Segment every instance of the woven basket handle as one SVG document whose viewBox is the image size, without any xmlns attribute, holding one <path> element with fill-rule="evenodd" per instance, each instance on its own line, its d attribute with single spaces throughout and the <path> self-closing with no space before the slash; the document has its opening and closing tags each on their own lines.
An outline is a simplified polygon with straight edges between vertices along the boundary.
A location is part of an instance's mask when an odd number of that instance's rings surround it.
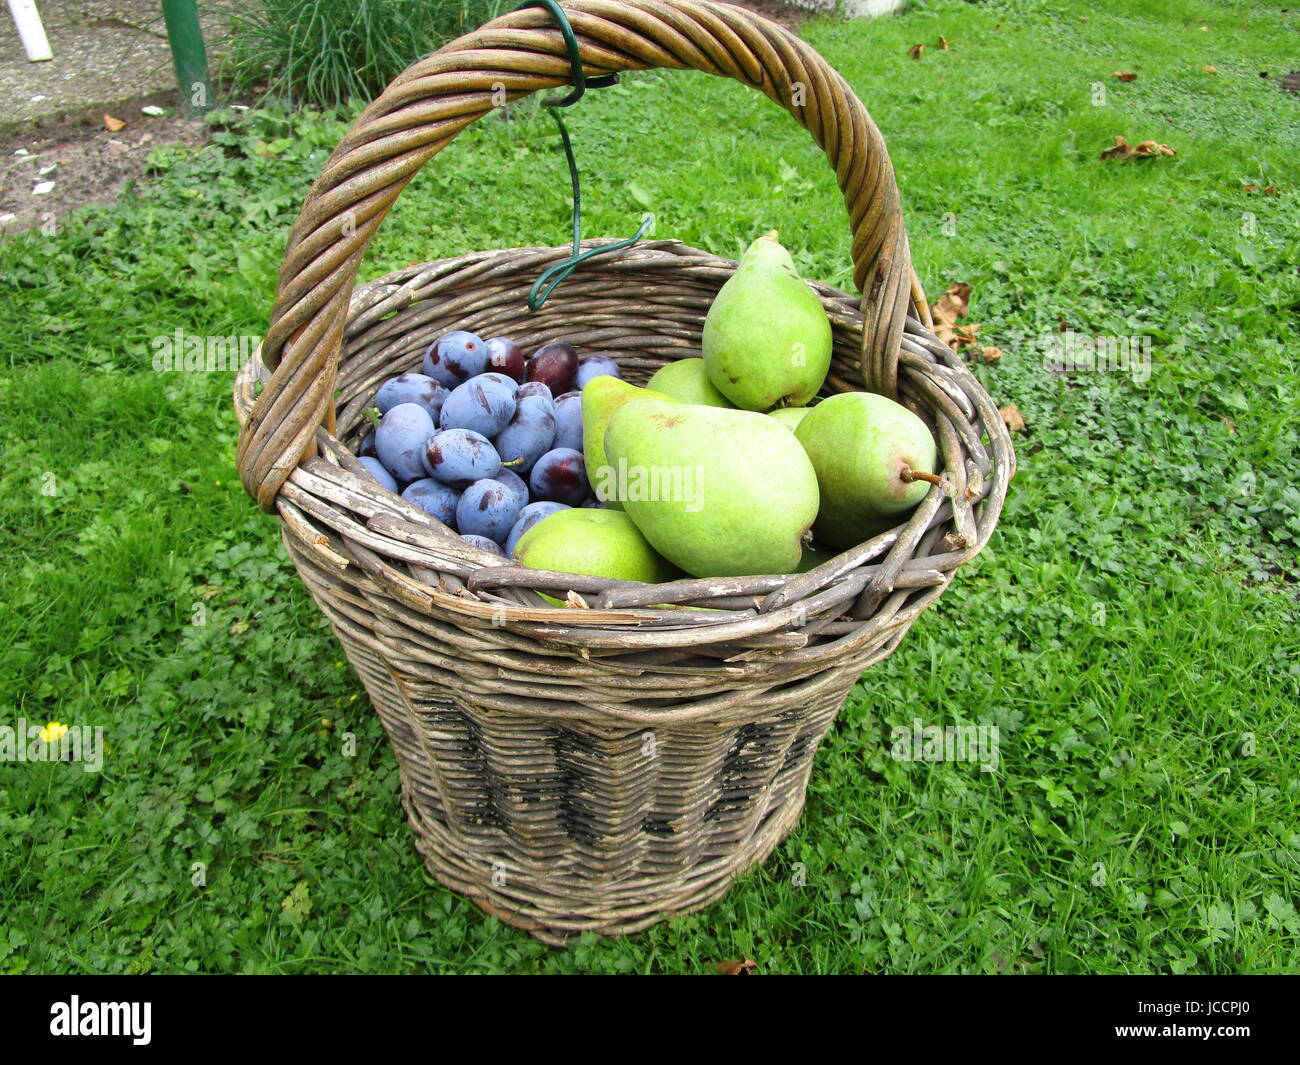
<svg viewBox="0 0 1300 1065">
<path fill-rule="evenodd" d="M 357 270 L 372 237 L 398 195 L 423 164 L 498 103 L 571 82 L 571 69 L 562 35 L 549 11 L 533 8 L 507 14 L 450 43 L 404 72 L 367 108 L 335 150 L 310 192 L 289 239 L 270 325 L 260 351 L 268 377 L 241 434 L 237 463 L 243 484 L 265 510 L 273 510 L 280 487 L 312 445 L 314 432 L 328 418 L 347 311 Z M 759 90 L 790 112 L 825 150 L 844 195 L 853 232 L 852 255 L 864 310 L 862 369 L 867 389 L 896 397 L 899 342 L 913 289 L 911 260 L 892 166 L 879 130 L 845 81 L 807 44 L 779 26 L 736 6 L 687 0 L 571 0 L 563 5 L 578 39 L 583 66 L 589 78 L 626 70 L 663 68 L 690 69 L 731 77 Z"/>
</svg>

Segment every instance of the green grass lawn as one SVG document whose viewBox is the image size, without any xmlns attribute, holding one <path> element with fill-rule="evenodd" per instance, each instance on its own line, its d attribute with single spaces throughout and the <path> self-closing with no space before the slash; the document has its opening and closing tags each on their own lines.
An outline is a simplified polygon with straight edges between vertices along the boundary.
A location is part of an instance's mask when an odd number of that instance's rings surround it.
<svg viewBox="0 0 1300 1065">
<path fill-rule="evenodd" d="M 396 767 L 376 716 L 279 546 L 276 524 L 257 510 L 236 481 L 229 374 L 155 374 L 151 337 L 262 333 L 287 230 L 347 116 L 228 116 L 204 150 L 159 149 L 154 173 L 116 204 L 0 244 L 0 434 L 0 724 L 53 721 L 104 727 L 104 768 L 0 763 L 0 972 L 706 971 L 723 959 L 753 957 L 763 972 L 1279 972 L 1300 966 L 1300 787 L 1297 771 L 1300 392 L 1297 358 L 1300 97 L 1283 93 L 1300 11 L 1257 0 L 1108 0 L 966 4 L 953 0 L 885 20 L 810 24 L 805 35 L 850 81 L 885 133 L 898 174 L 917 267 L 933 300 L 954 280 L 972 284 L 972 318 L 1003 358 L 977 370 L 998 402 L 1023 411 L 1019 475 L 994 542 L 852 696 L 819 753 L 804 820 L 771 860 L 713 907 L 625 940 L 588 938 L 554 951 L 486 917 L 423 873 L 399 807 Z M 568 117 L 584 172 L 587 235 L 629 236 L 646 207 L 658 213 L 658 233 L 732 256 L 759 231 L 778 226 L 807 275 L 850 287 L 849 230 L 831 173 L 804 131 L 757 93 L 700 75 L 656 71 L 590 95 Z M 524 113 L 517 122 L 484 121 L 456 141 L 412 185 L 375 242 L 363 275 L 475 249 L 566 240 L 568 179 L 549 119 Z M 897 762 L 887 753 L 892 730 L 919 717 L 927 724 L 990 723 L 1001 729 L 1000 766 Z M 1090 336 L 1150 338 L 1150 374 L 1048 371 L 1043 347 L 1064 328 Z M 1177 157 L 1122 163 L 1098 159 L 1116 135 L 1172 145 Z M 343 732 L 356 734 L 356 756 L 342 756 Z"/>
</svg>

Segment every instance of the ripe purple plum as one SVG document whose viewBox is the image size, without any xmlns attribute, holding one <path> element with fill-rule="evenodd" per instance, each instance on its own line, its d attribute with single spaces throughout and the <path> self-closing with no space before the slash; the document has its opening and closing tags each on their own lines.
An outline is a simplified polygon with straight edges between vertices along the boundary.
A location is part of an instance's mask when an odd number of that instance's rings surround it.
<svg viewBox="0 0 1300 1065">
<path fill-rule="evenodd" d="M 377 458 L 368 455 L 360 456 L 358 461 L 368 470 L 370 474 L 382 487 L 395 494 L 399 493 L 399 488 L 397 482 Z"/>
<path fill-rule="evenodd" d="M 375 446 L 377 456 L 384 466 L 399 482 L 416 481 L 425 475 L 421 459 L 426 444 L 435 431 L 433 420 L 425 408 L 415 403 L 401 403 L 386 412 L 375 432 Z"/>
<path fill-rule="evenodd" d="M 423 373 L 448 389 L 452 389 L 486 370 L 488 354 L 485 343 L 480 337 L 468 331 L 458 330 L 443 335 L 433 342 L 424 354 L 422 366 Z"/>
<path fill-rule="evenodd" d="M 462 494 L 456 508 L 457 527 L 462 534 L 481 535 L 499 544 L 505 541 L 517 519 L 520 509 L 512 489 L 495 479 L 486 479 L 473 482 Z"/>
<path fill-rule="evenodd" d="M 545 517 L 560 510 L 569 509 L 566 504 L 549 501 L 538 501 L 529 504 L 520 510 L 519 515 L 504 545 L 507 557 L 513 557 L 515 546 L 522 534 Z"/>
<path fill-rule="evenodd" d="M 582 394 L 580 391 L 571 391 L 555 399 L 555 412 L 556 430 L 554 447 L 567 447 L 576 450 L 583 450 Z"/>
<path fill-rule="evenodd" d="M 587 477 L 585 462 L 581 452 L 570 448 L 558 448 L 547 452 L 538 459 L 531 472 L 529 482 L 535 499 L 561 502 L 571 506 L 578 506 L 592 493 Z"/>
<path fill-rule="evenodd" d="M 556 425 L 551 401 L 535 395 L 529 395 L 520 400 L 511 422 L 496 436 L 494 443 L 503 464 L 521 475 L 527 475 L 541 456 L 554 447 Z"/>
<path fill-rule="evenodd" d="M 506 557 L 505 553 L 501 545 L 483 536 L 474 534 L 462 534 L 462 539 L 471 544 L 494 555 L 501 557 Z"/>
<path fill-rule="evenodd" d="M 519 474 L 512 469 L 505 466 L 495 475 L 495 479 L 510 489 L 516 501 L 517 509 L 521 509 L 530 502 L 530 495 L 527 483 Z"/>
<path fill-rule="evenodd" d="M 458 428 L 472 430 L 489 439 L 495 436 L 508 425 L 516 410 L 515 383 L 497 374 L 481 374 L 458 386 L 451 392 L 443 405 L 438 425 L 443 430 Z"/>
<path fill-rule="evenodd" d="M 431 478 L 422 478 L 411 483 L 401 493 L 402 497 L 443 524 L 455 529 L 455 521 L 459 494 L 453 489 Z"/>
<path fill-rule="evenodd" d="M 443 403 L 449 394 L 447 389 L 426 375 L 412 372 L 403 374 L 385 381 L 376 392 L 375 404 L 382 414 L 402 403 L 415 403 L 425 408 L 433 419 L 437 420 Z"/>
<path fill-rule="evenodd" d="M 618 378 L 622 378 L 620 366 L 613 358 L 601 355 L 588 357 L 579 363 L 575 379 L 576 388 L 580 391 L 589 381 L 598 376 L 606 375 Z"/>
<path fill-rule="evenodd" d="M 500 457 L 488 439 L 472 430 L 453 428 L 434 433 L 427 440 L 423 455 L 423 467 L 427 474 L 444 484 L 461 489 L 478 480 L 494 477 L 501 469 Z"/>
</svg>

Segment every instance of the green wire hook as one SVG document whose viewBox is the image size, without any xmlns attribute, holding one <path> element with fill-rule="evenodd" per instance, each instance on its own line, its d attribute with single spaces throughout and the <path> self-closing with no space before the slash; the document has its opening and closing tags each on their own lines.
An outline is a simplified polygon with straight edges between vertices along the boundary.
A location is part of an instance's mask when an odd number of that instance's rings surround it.
<svg viewBox="0 0 1300 1065">
<path fill-rule="evenodd" d="M 563 37 L 572 71 L 573 89 L 567 96 L 544 99 L 542 105 L 548 109 L 559 130 L 570 174 L 573 202 L 572 251 L 570 257 L 544 271 L 531 288 L 527 303 L 531 311 L 539 310 L 557 285 L 563 281 L 583 262 L 595 256 L 621 250 L 637 243 L 653 223 L 653 218 L 647 218 L 631 238 L 598 248 L 581 251 L 581 194 L 579 173 L 568 130 L 559 114 L 559 109 L 571 106 L 580 100 L 588 87 L 597 88 L 618 84 L 618 73 L 588 80 L 583 69 L 577 39 L 570 22 L 557 0 L 527 0 L 514 10 L 543 6 L 556 18 Z"/>
</svg>

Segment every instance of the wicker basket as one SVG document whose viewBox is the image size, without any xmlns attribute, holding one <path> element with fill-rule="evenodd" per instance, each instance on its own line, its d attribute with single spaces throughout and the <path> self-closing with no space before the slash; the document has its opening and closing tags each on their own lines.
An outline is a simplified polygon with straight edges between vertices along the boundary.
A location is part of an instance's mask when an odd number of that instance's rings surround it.
<svg viewBox="0 0 1300 1065">
<path fill-rule="evenodd" d="M 906 523 L 805 574 L 685 580 L 657 586 L 527 570 L 478 550 L 367 477 L 350 450 L 380 381 L 415 367 L 430 341 L 454 327 L 515 338 L 526 346 L 563 336 L 585 354 L 612 355 L 636 383 L 670 360 L 697 354 L 705 312 L 736 263 L 672 241 L 652 241 L 584 263 L 535 314 L 525 307 L 529 288 L 544 269 L 568 256 L 569 248 L 510 248 L 414 266 L 353 290 L 358 263 L 379 223 L 410 177 L 466 126 L 492 109 L 494 86 L 513 99 L 569 82 L 570 68 L 554 17 L 540 8 L 509 14 L 447 45 L 400 76 L 364 113 L 327 163 L 292 231 L 268 335 L 236 381 L 240 474 L 249 492 L 279 519 L 287 550 L 371 695 L 400 763 L 402 800 L 431 874 L 490 913 L 553 944 L 584 930 L 624 934 L 720 898 L 733 878 L 767 856 L 798 820 L 815 751 L 848 691 L 866 668 L 892 652 L 913 622 L 992 535 L 1014 467 L 1012 447 L 996 406 L 959 358 L 933 334 L 926 301 L 912 268 L 891 165 L 878 130 L 848 86 L 809 46 L 777 25 L 736 6 L 681 0 L 576 0 L 566 5 L 588 77 L 654 67 L 690 68 L 737 78 L 786 107 L 824 147 L 847 201 L 859 297 L 814 284 L 834 326 L 834 356 L 826 393 L 865 387 L 901 399 L 929 421 L 940 444 L 944 476 Z M 537 592 L 576 593 L 567 609 L 549 607 Z M 691 611 L 652 608 L 669 602 L 708 608 Z"/>
</svg>

